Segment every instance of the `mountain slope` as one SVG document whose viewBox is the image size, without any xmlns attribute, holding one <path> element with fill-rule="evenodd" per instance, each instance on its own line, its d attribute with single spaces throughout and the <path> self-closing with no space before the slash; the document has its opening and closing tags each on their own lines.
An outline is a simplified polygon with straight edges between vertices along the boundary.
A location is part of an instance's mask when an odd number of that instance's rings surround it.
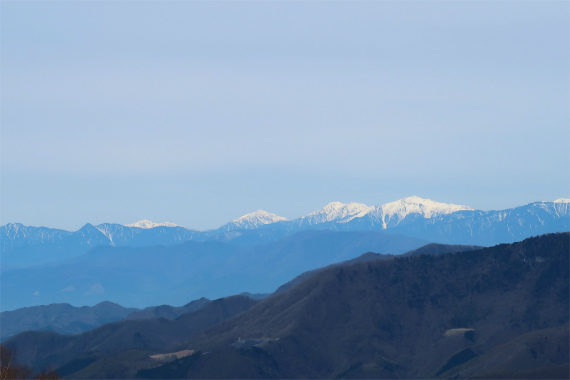
<svg viewBox="0 0 570 380">
<path fill-rule="evenodd" d="M 212 302 L 196 312 L 184 315 L 176 320 L 123 321 L 107 325 L 74 337 L 35 332 L 22 333 L 6 342 L 18 350 L 25 364 L 39 367 L 51 364 L 59 367 L 60 372 L 71 378 L 133 377 L 148 378 L 349 378 L 509 378 L 532 374 L 532 378 L 568 378 L 568 345 L 569 267 L 570 233 L 540 236 L 516 243 L 467 252 L 415 255 L 338 266 L 321 271 L 283 293 L 272 296 L 250 307 L 233 297 Z M 194 354 L 161 365 L 149 357 L 154 354 L 178 352 L 182 350 L 197 350 Z M 429 245 L 425 250 L 434 253 L 443 249 Z M 235 299 L 235 307 L 225 303 Z"/>
<path fill-rule="evenodd" d="M 30 331 L 21 333 L 6 341 L 5 345 L 16 348 L 20 363 L 36 368 L 50 367 L 54 368 L 62 366 L 65 362 L 75 362 L 74 369 L 78 366 L 77 361 L 87 366 L 91 365 L 98 366 L 97 360 L 118 351 L 139 350 L 154 350 L 183 342 L 195 333 L 249 309 L 256 301 L 244 296 L 233 296 L 213 301 L 196 311 L 184 314 L 175 320 L 169 320 L 161 318 L 149 319 L 125 320 L 104 325 L 95 329 L 76 335 L 62 335 L 50 332 L 38 332 Z M 79 365 L 78 371 L 84 369 Z"/>
<path fill-rule="evenodd" d="M 319 272 L 336 267 L 358 263 L 369 262 L 392 259 L 396 258 L 397 256 L 390 254 L 382 254 L 370 252 L 367 252 L 353 259 L 337 263 L 334 263 L 324 267 L 305 272 L 279 287 L 274 293 L 275 294 L 281 293 L 300 283 Z M 398 256 L 400 257 L 415 256 L 425 254 L 430 254 L 434 255 L 439 254 L 455 252 L 463 252 L 476 250 L 484 248 L 477 246 L 447 245 L 431 243 Z"/>
<path fill-rule="evenodd" d="M 452 371 L 461 378 L 472 368 L 475 377 L 493 373 L 514 374 L 508 362 L 493 362 L 493 356 L 506 354 L 509 348 L 524 349 L 516 339 L 532 331 L 540 332 L 554 343 L 557 332 L 568 324 L 569 234 L 557 234 L 531 238 L 519 243 L 502 245 L 471 252 L 405 257 L 338 267 L 320 272 L 286 292 L 266 299 L 238 317 L 215 326 L 192 338 L 185 346 L 210 353 L 181 359 L 154 369 L 139 372 L 139 377 L 150 378 L 190 377 L 201 378 L 247 377 L 316 378 L 425 378 L 444 377 Z M 562 368 L 568 377 L 568 346 L 546 343 L 545 347 L 537 351 L 536 359 L 527 360 L 524 369 L 548 376 Z M 261 337 L 272 339 L 247 349 L 234 347 L 238 339 L 247 340 Z M 552 350 L 562 350 L 560 354 L 541 356 Z M 476 365 L 471 360 L 480 360 L 485 363 Z"/>
</svg>

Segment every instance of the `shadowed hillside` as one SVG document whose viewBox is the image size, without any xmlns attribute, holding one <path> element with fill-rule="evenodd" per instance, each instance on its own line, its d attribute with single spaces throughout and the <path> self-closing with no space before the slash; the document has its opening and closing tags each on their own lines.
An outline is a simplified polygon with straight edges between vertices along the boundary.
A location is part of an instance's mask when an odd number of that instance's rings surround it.
<svg viewBox="0 0 570 380">
<path fill-rule="evenodd" d="M 353 264 L 357 263 L 391 259 L 395 258 L 395 255 L 389 254 L 384 254 L 371 252 L 367 252 L 353 259 L 329 265 L 323 268 L 320 268 L 305 272 L 279 287 L 275 292 L 275 294 L 281 293 L 287 290 L 319 272 L 324 270 L 343 265 Z M 450 245 L 432 243 L 423 246 L 419 248 L 400 255 L 400 257 L 413 256 L 424 254 L 438 254 L 456 252 L 477 250 L 483 248 L 478 246 Z"/>
<path fill-rule="evenodd" d="M 152 369 L 140 371 L 137 376 L 147 378 L 219 378 L 232 377 L 255 378 L 355 378 L 508 377 L 529 374 L 539 378 L 568 377 L 568 344 L 562 332 L 568 330 L 568 270 L 569 234 L 557 234 L 533 238 L 510 245 L 502 245 L 471 252 L 406 257 L 337 267 L 320 272 L 286 292 L 266 299 L 236 318 L 212 327 L 192 339 L 186 345 L 209 354 L 198 354 Z M 254 339 L 251 346 L 235 346 L 239 339 Z M 507 360 L 508 352 L 517 352 L 518 357 Z M 268 338 L 257 343 L 260 337 Z"/>
<path fill-rule="evenodd" d="M 185 314 L 174 321 L 162 319 L 113 323 L 74 337 L 45 333 L 22 333 L 6 342 L 17 349 L 25 364 L 40 368 L 52 364 L 62 376 L 70 378 L 315 378 L 547 378 L 568 378 L 569 233 L 539 236 L 517 243 L 465 252 L 416 255 L 348 264 L 322 270 L 283 293 L 274 295 L 257 303 L 244 297 L 235 297 L 214 301 L 193 313 Z M 150 358 L 157 355 L 170 358 L 163 363 Z M 176 358 L 176 352 L 189 352 L 185 357 Z"/>
<path fill-rule="evenodd" d="M 168 320 L 163 318 L 149 319 L 125 320 L 108 324 L 87 332 L 73 336 L 56 334 L 51 332 L 23 332 L 6 341 L 7 346 L 15 348 L 20 362 L 33 368 L 41 368 L 45 367 L 58 368 L 58 373 L 64 377 L 72 368 L 74 373 L 90 365 L 95 366 L 102 364 L 97 362 L 98 358 L 111 357 L 115 365 L 111 365 L 105 370 L 120 371 L 113 375 L 120 378 L 127 376 L 123 371 L 122 366 L 131 366 L 130 361 L 137 357 L 138 353 L 150 351 L 182 343 L 195 333 L 246 310 L 258 302 L 244 296 L 233 296 L 212 301 L 195 312 L 183 314 L 175 320 Z M 108 377 L 107 372 L 100 374 L 94 377 Z M 119 360 L 114 356 L 119 352 Z"/>
</svg>

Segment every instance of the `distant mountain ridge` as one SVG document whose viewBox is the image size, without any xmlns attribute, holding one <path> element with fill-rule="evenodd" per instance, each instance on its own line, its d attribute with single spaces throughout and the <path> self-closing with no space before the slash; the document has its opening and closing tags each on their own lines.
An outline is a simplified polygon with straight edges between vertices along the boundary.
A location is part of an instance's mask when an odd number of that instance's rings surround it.
<svg viewBox="0 0 570 380">
<path fill-rule="evenodd" d="M 368 206 L 364 204 L 351 202 L 347 204 L 339 202 L 331 202 L 321 209 L 295 220 L 298 224 L 307 224 L 311 225 L 330 222 L 347 223 L 357 218 L 368 217 L 381 225 L 382 229 L 386 229 L 390 226 L 394 226 L 411 214 L 417 214 L 425 218 L 430 218 L 434 216 L 450 214 L 459 211 L 472 211 L 473 209 L 467 206 L 443 203 L 421 198 L 416 196 L 412 196 L 378 206 Z"/>
<path fill-rule="evenodd" d="M 120 320 L 135 312 L 142 312 L 135 308 L 126 308 L 114 303 L 105 301 L 98 304 L 92 307 L 85 306 L 81 307 L 75 307 L 67 303 L 63 303 L 29 307 L 0 313 L 1 330 L 0 342 L 20 332 L 29 330 L 50 331 L 65 334 L 77 334 L 97 327 L 104 324 Z"/>
<path fill-rule="evenodd" d="M 74 250 L 73 256 L 96 246 L 144 246 L 173 245 L 188 241 L 206 241 L 213 240 L 254 244 L 270 242 L 296 232 L 313 229 L 360 231 L 382 230 L 428 240 L 439 243 L 489 245 L 512 242 L 540 234 L 566 231 L 570 229 L 569 198 L 561 198 L 551 202 L 536 202 L 511 209 L 487 211 L 475 210 L 467 206 L 443 203 L 412 196 L 378 206 L 369 206 L 359 203 L 332 202 L 320 209 L 299 218 L 292 220 L 261 210 L 240 217 L 215 230 L 203 231 L 190 230 L 171 223 L 155 223 L 145 220 L 128 225 L 106 223 L 95 226 L 87 224 L 78 231 L 72 232 L 44 227 L 29 227 L 15 222 L 0 227 L 0 248 L 4 259 L 6 253 L 26 251 L 33 247 L 49 251 L 58 250 L 63 259 L 71 255 L 61 253 L 62 249 Z M 30 262 L 40 262 L 48 256 L 38 253 Z M 7 265 L 13 264 L 9 259 Z"/>
<path fill-rule="evenodd" d="M 183 314 L 174 320 L 162 318 L 123 320 L 103 325 L 80 334 L 72 335 L 59 335 L 52 332 L 40 331 L 29 331 L 23 332 L 8 340 L 6 344 L 10 346 L 10 341 L 18 342 L 22 339 L 31 338 L 31 344 L 37 344 L 36 338 L 41 336 L 42 344 L 46 344 L 50 348 L 41 347 L 35 354 L 42 352 L 42 360 L 50 366 L 70 357 L 74 359 L 86 354 L 88 358 L 102 356 L 127 349 L 134 349 L 145 350 L 163 347 L 182 342 L 197 332 L 247 310 L 259 301 L 243 296 L 231 296 L 209 302 L 199 309 Z M 19 359 L 26 363 L 30 356 L 34 357 L 34 352 L 22 347 L 21 351 L 18 347 Z M 78 362 L 71 362 L 68 367 L 58 368 L 60 376 L 65 376 L 70 372 L 69 368 L 77 367 Z M 114 378 L 133 378 L 119 373 Z M 85 364 L 85 356 L 79 363 Z M 36 362 L 27 362 L 35 366 Z M 72 378 L 83 378 L 79 375 Z"/>
</svg>

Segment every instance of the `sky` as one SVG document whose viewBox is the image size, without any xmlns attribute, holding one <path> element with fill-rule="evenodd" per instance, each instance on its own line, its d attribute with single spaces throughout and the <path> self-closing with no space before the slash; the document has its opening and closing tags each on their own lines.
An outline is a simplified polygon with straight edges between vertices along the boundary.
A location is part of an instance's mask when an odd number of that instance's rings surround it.
<svg viewBox="0 0 570 380">
<path fill-rule="evenodd" d="M 301 217 L 333 201 L 378 205 L 413 195 L 483 210 L 502 209 L 570 196 L 570 3 L 561 1 L 14 1 L 0 1 L 0 224 L 13 223 L 76 230 L 86 223 L 132 223 L 142 219 L 171 222 L 197 230 L 216 228 L 251 211 L 262 209 L 289 218 Z"/>
</svg>

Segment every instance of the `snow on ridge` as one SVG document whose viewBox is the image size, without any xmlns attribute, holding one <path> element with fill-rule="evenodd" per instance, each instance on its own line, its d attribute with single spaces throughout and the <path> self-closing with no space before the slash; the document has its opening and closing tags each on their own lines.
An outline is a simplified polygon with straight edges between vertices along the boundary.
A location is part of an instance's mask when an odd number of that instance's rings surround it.
<svg viewBox="0 0 570 380">
<path fill-rule="evenodd" d="M 560 198 L 556 200 L 552 203 L 570 203 L 570 198 Z"/>
<path fill-rule="evenodd" d="M 101 225 L 97 225 L 99 226 L 95 226 L 95 228 L 105 235 L 109 240 L 112 247 L 113 245 L 114 247 L 113 234 L 109 230 L 107 226 Z"/>
<path fill-rule="evenodd" d="M 173 223 L 167 222 L 159 223 L 155 223 L 151 221 L 144 219 L 146 220 L 142 220 L 135 223 L 126 225 L 126 227 L 134 227 L 138 228 L 147 229 L 164 226 L 165 227 L 181 227 Z"/>
<path fill-rule="evenodd" d="M 396 201 L 384 204 L 380 207 L 383 209 L 385 214 L 390 215 L 396 214 L 405 216 L 410 213 L 421 213 L 425 218 L 430 218 L 433 216 L 444 214 L 449 214 L 454 212 L 467 210 L 472 212 L 473 208 L 466 206 L 439 202 L 428 199 L 426 199 L 416 196 L 404 198 Z"/>
<path fill-rule="evenodd" d="M 273 222 L 287 220 L 287 218 L 279 216 L 275 214 L 262 210 L 257 210 L 257 211 L 244 215 L 239 218 L 234 220 L 233 222 L 242 221 L 262 220 L 271 221 Z"/>
<path fill-rule="evenodd" d="M 420 214 L 425 218 L 430 218 L 436 216 L 450 214 L 459 211 L 472 211 L 473 209 L 467 206 L 444 203 L 422 198 L 417 196 L 412 196 L 392 202 L 380 205 L 383 228 L 386 229 L 389 222 L 394 218 L 397 224 L 401 221 L 408 215 L 414 213 Z"/>
<path fill-rule="evenodd" d="M 305 220 L 310 224 L 315 224 L 333 221 L 340 223 L 346 223 L 354 219 L 368 215 L 372 218 L 382 223 L 384 229 L 388 228 L 388 224 L 395 225 L 404 219 L 408 214 L 419 214 L 425 218 L 429 218 L 440 215 L 449 214 L 459 211 L 472 211 L 473 209 L 467 206 L 443 203 L 415 196 L 405 198 L 378 206 L 368 206 L 364 204 L 353 202 L 345 204 L 340 202 L 331 202 L 322 208 L 300 218 L 301 220 Z"/>
<path fill-rule="evenodd" d="M 270 224 L 275 223 L 281 221 L 286 221 L 287 218 L 279 216 L 275 214 L 262 210 L 257 210 L 257 211 L 244 215 L 228 223 L 238 228 L 255 228 L 261 225 Z"/>
<path fill-rule="evenodd" d="M 309 224 L 314 224 L 332 221 L 338 221 L 342 223 L 345 223 L 355 218 L 364 216 L 370 212 L 374 208 L 361 203 L 351 202 L 346 204 L 339 202 L 330 202 L 322 208 L 300 218 L 300 219 L 309 221 Z"/>
</svg>

